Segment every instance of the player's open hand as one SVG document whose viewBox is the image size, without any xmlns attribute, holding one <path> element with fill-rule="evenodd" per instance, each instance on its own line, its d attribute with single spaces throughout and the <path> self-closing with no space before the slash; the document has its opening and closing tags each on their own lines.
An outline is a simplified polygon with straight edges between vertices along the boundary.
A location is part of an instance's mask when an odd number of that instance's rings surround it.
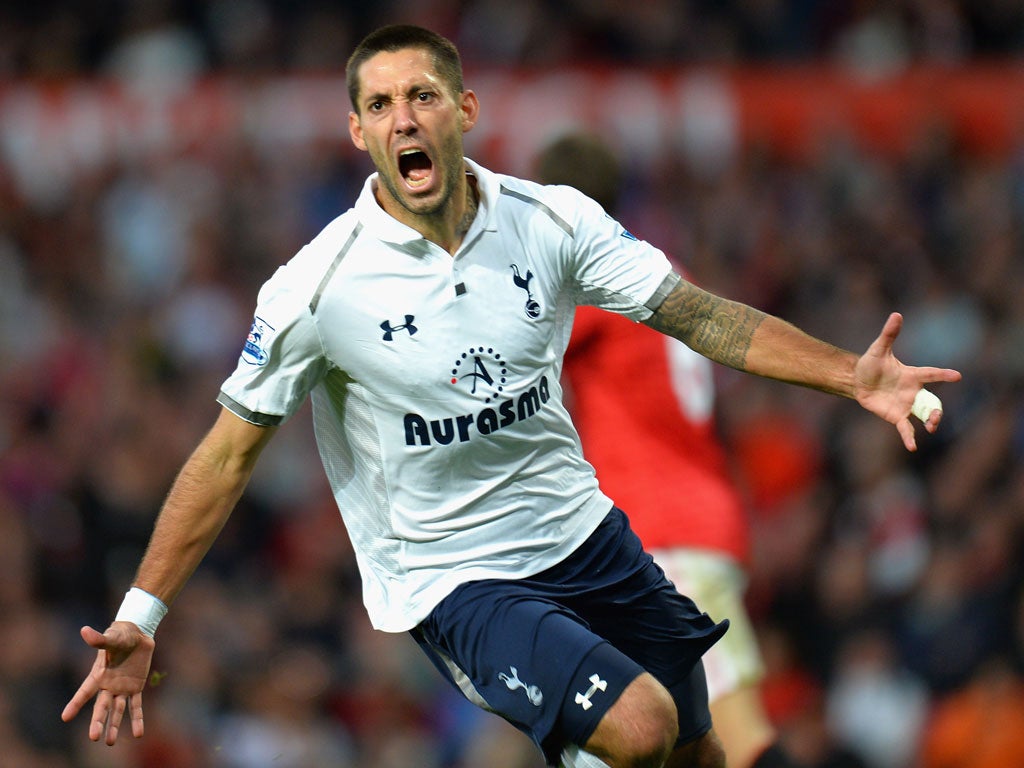
<svg viewBox="0 0 1024 768">
<path fill-rule="evenodd" d="M 961 380 L 961 374 L 953 369 L 905 366 L 893 354 L 893 345 L 902 327 L 903 317 L 895 312 L 888 318 L 880 334 L 864 354 L 858 360 L 855 369 L 856 398 L 863 407 L 896 426 L 907 450 L 916 451 L 915 429 L 909 417 L 915 408 L 915 400 L 926 384 L 937 382 L 953 382 Z M 936 398 L 930 398 L 937 405 L 918 415 L 928 432 L 935 433 L 942 416 L 942 410 Z"/>
<path fill-rule="evenodd" d="M 109 746 L 115 744 L 126 709 L 129 713 L 133 736 L 137 738 L 143 736 L 142 692 L 147 680 L 155 646 L 154 640 L 141 632 L 135 624 L 115 621 L 103 634 L 90 627 L 82 627 L 81 634 L 86 643 L 97 650 L 97 657 L 89 674 L 62 712 L 62 720 L 67 722 L 74 718 L 92 698 L 96 697 L 88 736 L 93 741 L 99 741 L 102 737 Z"/>
</svg>

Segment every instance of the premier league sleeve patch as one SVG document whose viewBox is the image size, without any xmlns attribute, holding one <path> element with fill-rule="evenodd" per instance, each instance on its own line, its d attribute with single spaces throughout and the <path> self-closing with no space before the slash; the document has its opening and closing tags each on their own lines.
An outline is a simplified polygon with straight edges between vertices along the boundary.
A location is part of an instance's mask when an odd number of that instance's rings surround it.
<svg viewBox="0 0 1024 768">
<path fill-rule="evenodd" d="M 264 366 L 270 358 L 266 347 L 269 340 L 269 335 L 273 334 L 274 328 L 257 316 L 255 317 L 242 350 L 241 359 L 248 364 L 256 366 Z"/>
</svg>

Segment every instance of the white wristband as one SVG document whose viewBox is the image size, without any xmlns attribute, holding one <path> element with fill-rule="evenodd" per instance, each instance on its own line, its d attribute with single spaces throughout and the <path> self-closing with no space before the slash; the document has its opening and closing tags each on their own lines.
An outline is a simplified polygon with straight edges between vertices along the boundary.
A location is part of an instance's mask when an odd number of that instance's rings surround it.
<svg viewBox="0 0 1024 768">
<path fill-rule="evenodd" d="M 133 587 L 127 592 L 114 621 L 126 621 L 136 624 L 142 632 L 152 638 L 160 622 L 168 611 L 168 606 L 158 598 L 139 588 Z"/>
</svg>

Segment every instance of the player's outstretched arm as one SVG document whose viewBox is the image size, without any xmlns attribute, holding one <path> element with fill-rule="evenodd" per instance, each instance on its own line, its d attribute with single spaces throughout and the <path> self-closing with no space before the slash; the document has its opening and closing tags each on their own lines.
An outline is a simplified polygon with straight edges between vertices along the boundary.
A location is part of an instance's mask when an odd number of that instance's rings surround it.
<svg viewBox="0 0 1024 768">
<path fill-rule="evenodd" d="M 716 362 L 747 372 L 855 399 L 868 410 L 895 425 L 907 449 L 916 450 L 914 430 L 909 418 L 921 389 L 928 383 L 959 381 L 960 373 L 951 369 L 905 366 L 893 354 L 893 344 L 902 326 L 902 317 L 896 313 L 891 314 L 878 337 L 861 357 L 810 336 L 791 324 L 741 303 L 718 297 L 682 279 L 670 294 L 646 322 L 655 329 L 675 337 Z M 942 415 L 938 405 L 919 415 L 929 432 L 934 432 Z"/>
<path fill-rule="evenodd" d="M 275 430 L 247 423 L 225 409 L 181 469 L 160 512 L 137 576 L 132 594 L 159 605 L 169 606 L 197 567 L 223 527 L 248 482 L 259 455 Z M 62 719 L 69 722 L 95 697 L 89 736 L 94 742 L 103 738 L 109 746 L 115 743 L 125 711 L 129 710 L 133 736 L 143 736 L 142 691 L 147 678 L 155 644 L 151 636 L 159 619 L 151 623 L 144 610 L 136 621 L 115 620 L 103 634 L 87 626 L 80 631 L 85 642 L 98 652 L 91 671 L 62 712 Z M 122 619 L 132 601 L 127 598 L 117 618 Z"/>
</svg>

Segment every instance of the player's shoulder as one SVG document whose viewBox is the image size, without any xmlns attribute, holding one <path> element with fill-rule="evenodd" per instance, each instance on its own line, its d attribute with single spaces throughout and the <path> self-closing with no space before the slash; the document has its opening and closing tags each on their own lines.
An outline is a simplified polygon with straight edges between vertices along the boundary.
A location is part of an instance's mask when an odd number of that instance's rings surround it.
<svg viewBox="0 0 1024 768">
<path fill-rule="evenodd" d="M 527 179 L 507 175 L 499 176 L 502 195 L 529 205 L 572 228 L 589 218 L 604 216 L 604 211 L 598 203 L 573 187 L 564 185 L 546 185 Z"/>
<path fill-rule="evenodd" d="M 353 210 L 349 210 L 334 219 L 277 270 L 263 286 L 261 297 L 275 295 L 280 298 L 289 297 L 295 302 L 304 303 L 309 302 L 319 289 L 324 278 L 329 272 L 339 254 L 352 239 L 359 225 L 358 218 Z"/>
<path fill-rule="evenodd" d="M 360 219 L 355 209 L 349 209 L 331 221 L 300 250 L 290 261 L 303 269 L 315 271 L 318 264 L 327 268 L 354 237 L 360 226 Z"/>
<path fill-rule="evenodd" d="M 497 175 L 503 194 L 520 197 L 546 205 L 559 212 L 568 214 L 577 210 L 589 210 L 600 207 L 596 202 L 572 186 L 542 184 L 532 180 L 509 175 Z"/>
</svg>

